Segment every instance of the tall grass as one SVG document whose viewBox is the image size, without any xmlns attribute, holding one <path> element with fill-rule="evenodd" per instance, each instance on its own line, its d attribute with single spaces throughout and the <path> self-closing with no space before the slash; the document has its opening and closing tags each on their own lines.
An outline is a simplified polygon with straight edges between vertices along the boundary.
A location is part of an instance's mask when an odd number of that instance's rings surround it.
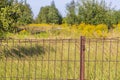
<svg viewBox="0 0 120 80">
<path fill-rule="evenodd" d="M 120 57 L 120 49 L 119 38 L 114 39 L 116 38 L 112 39 L 88 39 L 86 45 L 86 53 L 85 51 L 86 58 L 85 56 L 86 60 L 85 61 L 86 65 L 85 63 L 86 68 L 84 69 L 86 69 L 85 73 L 86 73 L 85 75 L 87 79 L 92 80 L 109 80 L 107 79 L 114 80 L 118 80 L 120 79 L 119 74 L 120 76 L 120 69 L 119 71 L 120 63 L 119 65 Z"/>
<path fill-rule="evenodd" d="M 2 41 L 2 44 L 0 50 L 1 54 L 0 55 L 0 64 L 1 62 L 0 69 L 0 79 L 13 80 L 31 80 L 35 79 L 35 80 L 39 79 L 44 80 L 44 79 L 51 80 L 56 80 L 63 79 L 61 80 L 74 79 L 79 79 L 80 75 L 80 44 L 79 39 L 70 39 L 60 40 L 62 39 L 57 40 L 57 39 L 46 40 L 42 39 L 44 40 L 31 40 L 26 40 Z M 119 71 L 120 62 L 119 64 L 120 58 L 120 46 L 120 42 L 119 38 L 113 39 L 102 39 L 98 38 L 100 39 L 86 39 L 85 61 L 85 79 L 92 80 L 109 80 L 107 79 L 114 80 L 118 80 L 120 79 L 119 74 L 120 76 L 120 69 Z"/>
<path fill-rule="evenodd" d="M 1 79 L 5 79 L 6 77 L 6 80 L 12 79 L 13 80 L 19 79 L 20 80 L 31 80 L 36 79 L 34 80 L 41 79 L 46 79 L 51 80 L 56 79 L 54 80 L 62 79 L 66 80 L 67 79 L 79 79 L 79 70 L 80 66 L 79 61 L 79 42 L 69 40 L 63 41 L 65 40 L 57 40 L 53 41 L 41 40 L 39 42 L 39 40 L 32 43 L 31 41 L 29 42 L 21 43 L 14 41 L 14 43 L 10 41 L 8 41 L 7 46 L 5 46 L 6 42 L 3 42 L 4 47 L 3 45 L 1 48 L 1 60 L 0 71 Z"/>
<path fill-rule="evenodd" d="M 81 36 L 92 37 L 97 38 L 101 37 L 105 38 L 110 37 L 119 37 L 120 33 L 120 24 L 116 25 L 113 25 L 113 28 L 109 30 L 108 29 L 107 25 L 104 24 L 94 25 L 82 23 L 80 24 L 76 25 L 60 24 L 62 25 L 53 24 L 55 25 L 51 24 L 31 24 L 24 26 L 22 26 L 22 29 L 25 29 L 19 32 L 14 34 L 10 33 L 6 33 L 6 38 L 19 39 L 28 39 L 33 38 L 31 39 L 36 38 L 57 38 L 55 37 L 60 38 L 79 38 Z"/>
</svg>

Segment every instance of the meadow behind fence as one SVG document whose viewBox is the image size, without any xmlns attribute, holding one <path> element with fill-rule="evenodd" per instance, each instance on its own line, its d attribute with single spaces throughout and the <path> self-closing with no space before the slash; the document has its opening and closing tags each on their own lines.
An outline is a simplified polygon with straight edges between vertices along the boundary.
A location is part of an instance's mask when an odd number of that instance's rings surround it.
<svg viewBox="0 0 120 80">
<path fill-rule="evenodd" d="M 83 77 L 89 80 L 120 80 L 120 68 L 119 70 L 120 66 L 120 46 L 119 48 L 120 44 L 120 38 L 86 38 L 85 57 L 85 77 Z"/>
<path fill-rule="evenodd" d="M 23 40 L 1 40 L 1 44 L 0 48 L 1 50 L 0 58 L 1 56 L 0 64 L 1 62 L 0 69 L 0 79 L 5 80 L 3 79 L 10 80 L 47 80 L 58 80 L 75 79 L 79 79 L 80 58 L 80 54 L 79 50 L 80 48 L 79 39 L 25 39 Z"/>
<path fill-rule="evenodd" d="M 90 80 L 118 80 L 120 79 L 119 75 L 120 75 L 119 65 L 120 67 L 120 46 L 120 39 L 118 38 L 88 38 L 82 37 L 79 39 L 13 39 L 5 40 L 1 39 L 0 42 L 0 64 L 1 62 L 0 69 L 0 79 L 3 80 L 65 80 L 69 79 L 78 80 L 81 78 L 81 80 L 83 79 Z"/>
</svg>

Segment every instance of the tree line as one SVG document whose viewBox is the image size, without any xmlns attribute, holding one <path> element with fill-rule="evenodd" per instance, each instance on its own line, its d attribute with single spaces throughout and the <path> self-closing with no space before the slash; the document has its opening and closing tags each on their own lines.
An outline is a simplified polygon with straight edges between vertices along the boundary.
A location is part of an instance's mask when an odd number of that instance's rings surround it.
<svg viewBox="0 0 120 80">
<path fill-rule="evenodd" d="M 18 0 L 1 0 L 0 3 L 0 36 L 6 33 L 7 32 L 12 32 L 12 33 L 16 32 L 18 26 L 23 25 L 25 25 L 33 22 L 33 15 L 29 4 L 27 4 L 26 0 L 22 1 L 24 0 L 21 0 L 19 3 Z"/>
<path fill-rule="evenodd" d="M 24 0 L 19 1 L 17 0 L 1 0 L 0 3 L 0 33 L 9 32 L 15 32 L 18 26 L 24 25 L 32 23 L 39 23 L 56 24 L 60 24 L 65 23 L 70 24 L 70 25 L 83 23 L 96 25 L 99 24 L 107 24 L 109 29 L 113 27 L 111 26 L 114 24 L 118 24 L 120 21 L 120 10 L 116 10 L 110 6 L 105 4 L 107 3 L 103 0 L 100 1 L 96 0 L 80 0 L 77 2 L 76 2 L 73 0 L 70 3 L 66 4 L 66 11 L 67 9 L 66 15 L 67 16 L 63 17 L 62 16 L 58 9 L 57 9 L 54 1 L 51 2 L 51 5 L 43 7 L 41 7 L 38 15 L 34 20 L 33 18 L 33 14 L 29 4 Z"/>
<path fill-rule="evenodd" d="M 106 3 L 105 0 L 97 1 L 99 0 L 80 0 L 77 2 L 76 2 L 73 0 L 70 3 L 66 4 L 66 7 L 67 13 L 65 17 L 62 17 L 60 13 L 56 7 L 54 3 L 54 2 L 53 0 L 50 6 L 46 6 L 41 8 L 37 18 L 36 17 L 36 22 L 39 23 L 53 23 L 57 24 L 66 23 L 71 25 L 75 24 L 79 24 L 83 22 L 83 23 L 96 25 L 99 24 L 104 24 L 108 25 L 109 30 L 111 27 L 112 29 L 112 25 L 114 24 L 118 24 L 120 21 L 120 10 L 116 10 Z"/>
</svg>

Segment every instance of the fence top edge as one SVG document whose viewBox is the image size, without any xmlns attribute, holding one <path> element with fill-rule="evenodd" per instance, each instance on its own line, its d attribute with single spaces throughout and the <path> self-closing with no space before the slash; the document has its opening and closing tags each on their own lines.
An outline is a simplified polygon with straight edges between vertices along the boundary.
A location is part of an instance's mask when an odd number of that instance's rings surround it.
<svg viewBox="0 0 120 80">
<path fill-rule="evenodd" d="M 4 39 L 0 38 L 0 41 L 23 41 L 21 40 L 25 41 L 29 41 L 42 40 L 40 41 L 47 40 L 80 40 L 81 38 L 82 37 L 78 38 L 45 38 L 35 39 L 29 38 L 31 39 Z M 120 37 L 116 37 L 106 38 L 101 38 L 103 37 L 99 38 L 87 37 L 82 36 L 87 40 L 120 40 Z"/>
<path fill-rule="evenodd" d="M 97 38 L 89 37 L 84 37 L 89 40 L 92 39 L 90 40 L 94 39 L 95 41 L 95 39 L 104 40 L 120 40 L 120 37 L 105 37 L 107 38 L 101 37 Z"/>
</svg>

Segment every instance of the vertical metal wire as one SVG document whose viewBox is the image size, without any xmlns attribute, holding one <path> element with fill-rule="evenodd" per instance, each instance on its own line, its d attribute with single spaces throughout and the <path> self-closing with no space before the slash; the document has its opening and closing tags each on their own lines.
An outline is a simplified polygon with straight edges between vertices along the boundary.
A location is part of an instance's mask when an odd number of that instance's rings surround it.
<svg viewBox="0 0 120 80">
<path fill-rule="evenodd" d="M 43 55 L 40 57 L 42 57 L 41 60 L 41 65 L 40 69 L 41 67 L 41 72 L 40 79 L 42 80 L 42 75 L 43 71 L 42 67 L 43 69 Z M 45 43 L 44 39 L 42 40 L 43 52 L 45 52 L 44 47 L 45 49 Z"/>
<path fill-rule="evenodd" d="M 39 53 L 38 50 L 35 56 L 35 63 L 34 68 L 35 66 L 35 72 L 34 70 L 35 74 L 35 78 L 34 79 L 36 80 L 36 76 L 37 70 L 37 60 L 38 62 L 37 57 L 38 52 Z M 39 47 L 38 43 L 38 39 L 36 43 L 38 44 L 35 45 L 36 49 L 38 45 Z"/>
<path fill-rule="evenodd" d="M 14 56 L 12 54 L 11 59 L 11 76 L 10 80 L 14 80 L 12 79 L 13 69 L 13 58 Z M 12 47 L 14 48 L 15 47 L 14 44 L 14 38 L 12 41 Z"/>
<path fill-rule="evenodd" d="M 13 58 L 11 58 L 11 65 L 10 63 L 11 67 L 11 69 L 10 76 L 11 74 L 10 80 L 12 80 L 12 75 L 13 69 L 12 71 L 13 67 Z"/>
<path fill-rule="evenodd" d="M 77 42 L 75 38 L 74 47 L 74 79 L 76 79 L 76 45 L 77 47 L 76 43 L 77 45 L 76 41 Z"/>
<path fill-rule="evenodd" d="M 102 75 L 101 73 L 102 76 L 101 76 L 103 79 L 104 69 L 104 39 L 102 39 L 102 65 L 101 69 L 102 67 L 101 71 Z"/>
<path fill-rule="evenodd" d="M 70 38 L 68 41 L 68 54 L 67 67 L 67 75 L 66 79 L 69 79 L 69 65 L 70 53 Z"/>
<path fill-rule="evenodd" d="M 95 48 L 95 56 L 94 69 L 94 80 L 96 80 L 96 70 L 97 58 L 97 41 L 96 39 Z"/>
<path fill-rule="evenodd" d="M 5 63 L 5 80 L 7 80 L 7 66 L 8 58 L 8 54 L 6 52 L 5 57 L 6 57 L 5 60 L 6 58 Z M 9 50 L 8 47 L 9 46 L 8 43 L 8 39 L 5 41 L 7 41 L 7 45 L 5 45 L 4 49 L 5 47 L 5 51 L 6 49 Z"/>
<path fill-rule="evenodd" d="M 22 72 L 23 74 L 22 79 L 24 80 L 25 78 L 24 79 L 25 71 L 25 56 L 23 56 L 23 65 Z M 24 47 L 25 45 L 26 47 L 26 44 L 27 40 L 25 39 Z M 24 51 L 25 53 L 25 50 Z"/>
<path fill-rule="evenodd" d="M 111 80 L 110 78 L 111 74 L 110 70 L 111 68 L 111 63 L 110 65 L 111 61 L 111 53 L 112 43 L 111 45 L 112 41 L 111 39 L 110 41 L 110 47 L 109 60 L 109 72 L 108 79 Z"/>
<path fill-rule="evenodd" d="M 89 78 L 89 73 L 90 67 L 89 69 L 90 64 L 89 59 L 90 61 L 90 56 L 91 46 L 91 42 L 89 38 L 88 43 L 88 62 L 87 67 L 88 65 L 87 74 L 87 78 Z"/>
<path fill-rule="evenodd" d="M 49 80 L 49 72 L 50 60 L 50 38 L 48 41 L 48 48 L 49 46 L 48 55 L 48 67 L 47 74 L 48 72 L 47 76 L 48 78 L 47 79 Z"/>
<path fill-rule="evenodd" d="M 119 40 L 117 40 L 117 46 L 116 44 L 117 48 L 116 59 L 116 60 L 115 73 L 115 80 L 119 79 L 117 78 L 118 66 L 118 59 L 119 47 Z"/>
<path fill-rule="evenodd" d="M 29 74 L 28 79 L 30 80 L 31 78 L 30 74 L 31 72 L 31 55 L 28 60 L 30 61 L 28 61 L 29 63 Z M 32 39 L 29 40 L 30 44 L 30 47 L 32 47 Z M 30 54 L 32 54 L 32 48 L 30 51 Z"/>
<path fill-rule="evenodd" d="M 17 71 L 17 77 L 16 75 L 17 78 L 15 79 L 18 79 L 19 73 L 19 63 L 20 51 L 20 46 L 21 48 L 20 43 L 20 39 L 19 39 L 17 47 L 18 49 L 18 53 L 17 58 L 18 56 L 17 61 L 17 69 L 16 67 Z"/>
<path fill-rule="evenodd" d="M 63 46 L 64 48 L 63 42 L 63 38 L 62 41 L 62 47 L 61 52 L 62 50 L 61 55 L 61 60 L 60 73 L 60 80 L 62 80 L 62 72 L 63 62 L 62 64 L 63 56 Z"/>
<path fill-rule="evenodd" d="M 4 80 L 7 80 L 7 75 L 6 77 L 7 69 L 7 55 L 5 53 L 5 57 L 4 68 L 4 72 L 5 70 L 4 75 Z M 6 47 L 4 45 L 4 51 Z M 7 43 L 7 45 L 8 45 L 8 44 Z"/>
<path fill-rule="evenodd" d="M 36 76 L 37 70 L 37 55 L 35 55 L 35 62 L 34 60 L 35 63 L 34 68 L 35 66 L 34 75 L 34 79 L 36 80 Z"/>
<path fill-rule="evenodd" d="M 56 37 L 55 44 L 55 54 L 54 67 L 54 80 L 56 79 L 56 61 L 57 55 L 56 57 L 57 53 L 57 39 Z"/>
</svg>

